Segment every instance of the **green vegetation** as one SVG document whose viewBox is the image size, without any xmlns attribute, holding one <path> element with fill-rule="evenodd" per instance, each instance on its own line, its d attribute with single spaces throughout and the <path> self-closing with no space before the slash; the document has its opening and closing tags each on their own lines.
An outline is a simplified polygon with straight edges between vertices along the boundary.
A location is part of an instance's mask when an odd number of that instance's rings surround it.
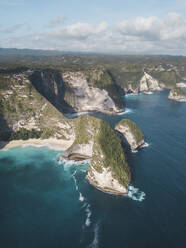
<svg viewBox="0 0 186 248">
<path fill-rule="evenodd" d="M 129 85 L 131 85 L 133 89 L 136 89 L 139 85 L 140 79 L 141 79 L 143 75 L 143 71 L 142 71 L 141 67 L 137 67 L 134 63 L 134 67 L 133 69 L 132 65 L 124 67 L 120 66 L 114 67 L 109 68 L 109 71 L 112 76 L 117 84 L 122 88 L 128 88 Z"/>
<path fill-rule="evenodd" d="M 23 129 L 25 128 L 21 128 L 16 132 L 12 132 L 10 137 L 9 140 L 25 140 L 33 138 L 37 138 L 36 139 L 40 138 L 40 137 L 42 133 L 42 131 L 34 130 L 36 129 L 29 130 Z"/>
<path fill-rule="evenodd" d="M 120 140 L 115 133 L 106 122 L 102 121 L 99 131 L 98 136 L 98 141 L 102 150 L 104 154 L 104 162 L 103 160 L 104 167 L 110 167 L 113 173 L 113 177 L 119 181 L 119 183 L 123 185 L 123 186 L 127 186 L 129 184 L 130 180 L 130 170 L 127 163 Z"/>
<path fill-rule="evenodd" d="M 88 143 L 92 136 L 89 130 L 90 130 L 92 125 L 91 126 L 90 120 L 92 118 L 86 115 L 82 116 L 81 116 L 73 121 L 75 121 L 75 126 L 76 138 L 74 144 L 84 144 Z"/>
<path fill-rule="evenodd" d="M 173 71 L 158 71 L 160 72 L 156 71 L 150 72 L 151 75 L 155 78 L 159 80 L 159 82 L 164 84 L 166 86 L 164 87 L 170 88 L 174 88 L 177 82 L 178 84 L 181 80 L 180 78 L 176 73 L 176 72 L 172 70 Z"/>
<path fill-rule="evenodd" d="M 116 85 L 115 80 L 110 73 L 105 67 L 101 67 L 94 70 L 90 70 L 87 72 L 85 72 L 87 77 L 87 79 L 89 86 L 96 87 L 103 90 L 103 89 L 107 91 L 109 96 L 113 99 L 115 103 L 118 108 L 124 108 L 124 103 L 119 92 L 119 90 L 117 84 Z"/>
<path fill-rule="evenodd" d="M 171 88 L 171 93 L 175 94 L 173 95 L 183 96 L 184 97 L 185 96 L 186 98 L 186 93 L 184 93 L 183 89 L 179 88 L 180 87 L 176 87 L 172 89 Z"/>
<path fill-rule="evenodd" d="M 134 136 L 136 140 L 137 143 L 144 139 L 144 135 L 140 129 L 135 122 L 132 121 L 128 119 L 122 119 L 116 126 L 118 125 L 119 127 L 119 125 L 128 126 L 131 132 Z"/>
</svg>

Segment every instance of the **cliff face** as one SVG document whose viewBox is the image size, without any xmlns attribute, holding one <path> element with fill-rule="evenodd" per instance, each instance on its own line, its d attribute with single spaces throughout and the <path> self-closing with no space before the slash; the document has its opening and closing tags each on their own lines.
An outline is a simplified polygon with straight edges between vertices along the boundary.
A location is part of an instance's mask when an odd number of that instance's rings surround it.
<svg viewBox="0 0 186 248">
<path fill-rule="evenodd" d="M 139 88 L 139 92 L 147 92 L 152 91 L 161 90 L 161 88 L 159 84 L 158 80 L 157 80 L 150 75 L 148 73 L 144 72 L 144 76 L 141 78 Z"/>
<path fill-rule="evenodd" d="M 31 82 L 37 90 L 39 92 L 46 98 L 61 112 L 65 114 L 77 112 L 100 111 L 98 112 L 115 113 L 122 112 L 124 108 L 124 104 L 118 91 L 116 85 L 112 81 L 107 72 L 103 69 L 92 69 L 92 70 L 73 72 L 68 71 L 64 73 L 58 71 L 52 70 L 43 70 L 35 71 L 30 77 Z"/>
<path fill-rule="evenodd" d="M 141 92 L 143 92 L 147 93 L 153 91 L 161 90 L 161 87 L 159 81 L 146 72 L 125 72 L 124 75 L 129 79 L 123 79 L 124 81 L 124 83 L 120 83 L 121 88 L 123 89 L 125 94 L 129 94 L 132 93 L 137 94 Z"/>
<path fill-rule="evenodd" d="M 39 93 L 33 85 L 30 80 L 30 73 L 24 72 L 26 73 L 8 74 L 1 74 L 0 77 L 1 84 L 0 85 L 0 123 L 3 125 L 0 125 L 0 136 L 1 140 L 16 139 L 20 137 L 24 138 L 37 138 L 38 136 L 42 138 L 47 138 L 51 137 L 69 140 L 73 138 L 74 135 L 71 122 L 67 119 L 44 97 Z"/>
<path fill-rule="evenodd" d="M 69 141 L 68 145 L 72 144 L 67 151 L 63 153 L 63 158 L 71 160 L 80 160 L 91 159 L 91 164 L 87 177 L 89 182 L 101 190 L 114 193 L 127 193 L 127 187 L 130 181 L 130 170 L 126 161 L 120 141 L 114 131 L 108 124 L 101 120 L 94 117 L 86 116 L 82 116 L 76 119 L 70 120 L 64 117 L 62 113 L 47 98 L 49 93 L 54 91 L 58 96 L 59 92 L 55 86 L 57 84 L 52 75 L 52 80 L 54 83 L 53 87 L 45 74 L 41 76 L 46 85 L 48 81 L 52 90 L 45 89 L 45 92 L 40 93 L 35 84 L 33 86 L 33 77 L 30 81 L 31 73 L 24 72 L 15 74 L 5 74 L 1 75 L 0 94 L 0 141 L 5 141 L 34 138 L 41 139 L 55 138 L 62 141 Z M 55 104 L 58 101 L 53 99 Z M 48 95 L 45 98 L 44 94 Z M 55 96 L 51 95 L 52 99 Z M 40 81 L 37 83 L 40 85 Z"/>
<path fill-rule="evenodd" d="M 83 72 L 67 72 L 62 74 L 66 89 L 68 89 L 65 94 L 64 98 L 67 103 L 77 112 L 83 112 L 94 111 L 110 113 L 115 113 L 122 112 L 124 106 L 117 106 L 117 105 L 109 94 L 109 93 L 104 86 L 104 82 L 102 82 L 104 87 L 100 88 L 99 89 L 99 85 L 95 84 L 100 80 L 101 80 L 101 76 L 103 72 L 91 72 L 91 77 L 85 73 Z M 119 94 L 118 93 L 118 98 L 121 98 Z M 95 73 L 96 75 L 93 74 Z M 97 78 L 94 77 L 96 76 Z"/>
<path fill-rule="evenodd" d="M 168 94 L 168 99 L 178 101 L 182 102 L 180 101 L 186 101 L 186 95 L 182 89 L 178 88 L 173 88 L 175 89 L 171 89 L 169 95 Z"/>
<path fill-rule="evenodd" d="M 82 161 L 80 160 L 91 159 L 91 165 L 88 172 L 87 178 L 92 185 L 103 191 L 113 193 L 122 194 L 127 193 L 127 187 L 130 181 L 130 170 L 126 161 L 121 144 L 120 140 L 114 132 L 114 131 L 107 123 L 102 120 L 92 117 L 84 115 L 74 120 L 76 128 L 75 129 L 76 136 L 75 140 L 73 144 L 66 152 L 62 154 L 61 159 L 75 160 Z"/>
<path fill-rule="evenodd" d="M 121 139 L 124 145 L 125 146 L 133 151 L 134 151 L 143 145 L 144 145 L 144 135 L 138 126 L 133 121 L 126 119 L 124 119 L 120 121 L 115 127 L 116 132 Z"/>
</svg>

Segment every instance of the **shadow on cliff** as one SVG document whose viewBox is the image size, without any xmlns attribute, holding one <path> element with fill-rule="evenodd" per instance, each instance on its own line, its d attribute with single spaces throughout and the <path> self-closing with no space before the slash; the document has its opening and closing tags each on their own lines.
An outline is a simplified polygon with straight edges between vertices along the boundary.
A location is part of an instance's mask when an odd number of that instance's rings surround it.
<svg viewBox="0 0 186 248">
<path fill-rule="evenodd" d="M 36 71 L 29 77 L 29 78 L 32 84 L 39 93 L 44 97 L 57 109 L 63 114 L 72 113 L 76 113 L 76 112 L 64 99 L 65 93 L 67 89 L 64 83 L 61 73 L 57 71 L 50 69 L 46 69 L 48 70 Z"/>
<path fill-rule="evenodd" d="M 4 148 L 6 145 L 7 144 L 9 143 L 12 131 L 9 127 L 7 122 L 3 116 L 3 115 L 0 114 L 0 149 Z"/>
<path fill-rule="evenodd" d="M 131 147 L 127 140 L 122 133 L 117 130 L 115 130 L 115 132 L 119 138 L 120 138 L 122 147 L 125 155 L 126 157 L 127 162 L 130 168 L 131 174 L 131 182 L 135 180 L 136 176 L 135 170 L 133 166 L 132 167 L 133 161 L 131 149 Z"/>
</svg>

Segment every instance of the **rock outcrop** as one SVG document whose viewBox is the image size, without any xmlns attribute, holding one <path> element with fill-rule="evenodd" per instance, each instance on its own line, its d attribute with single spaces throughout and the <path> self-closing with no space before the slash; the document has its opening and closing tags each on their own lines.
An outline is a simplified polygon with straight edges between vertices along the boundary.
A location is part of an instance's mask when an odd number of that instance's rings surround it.
<svg viewBox="0 0 186 248">
<path fill-rule="evenodd" d="M 186 88 L 186 83 L 182 82 L 178 83 L 175 85 L 180 88 Z"/>
<path fill-rule="evenodd" d="M 46 98 L 35 88 L 30 80 L 30 73 L 24 72 L 25 73 L 9 74 L 4 74 L 0 75 L 1 84 L 0 99 L 0 139 L 3 140 L 19 139 L 38 138 L 46 139 L 51 137 L 59 139 L 71 140 L 75 139 L 75 135 L 73 127 L 73 123 L 62 115 L 48 99 Z"/>
<path fill-rule="evenodd" d="M 183 102 L 181 101 L 186 101 L 186 95 L 182 89 L 180 88 L 173 88 L 175 89 L 171 89 L 168 96 L 168 99 Z"/>
<path fill-rule="evenodd" d="M 66 89 L 64 97 L 65 101 L 73 108 L 75 112 L 94 112 L 117 113 L 124 111 L 124 105 L 122 99 L 120 100 L 120 104 L 116 104 L 121 97 L 118 92 L 116 95 L 116 87 L 111 80 L 109 76 L 105 71 L 99 70 L 97 71 L 91 71 L 85 72 L 81 71 L 77 72 L 67 72 L 62 74 L 63 79 Z M 112 86 L 113 88 L 112 92 L 107 91 L 107 87 L 108 85 L 110 90 Z M 107 77 L 102 76 L 106 73 Z M 115 100 L 114 98 L 115 95 Z"/>
<path fill-rule="evenodd" d="M 130 170 L 126 161 L 124 153 L 122 148 L 120 139 L 117 136 L 112 128 L 105 122 L 97 118 L 84 115 L 74 120 L 76 128 L 75 129 L 76 137 L 74 143 L 67 151 L 63 153 L 60 159 L 63 160 L 63 159 L 80 161 L 90 159 L 91 163 L 88 173 L 87 178 L 89 182 L 97 188 L 105 192 L 113 193 L 118 194 L 126 194 L 128 185 L 130 181 Z"/>
<path fill-rule="evenodd" d="M 94 111 L 110 113 L 116 113 L 121 112 L 124 110 L 119 108 L 118 108 L 113 100 L 105 89 L 101 89 L 97 87 L 91 86 L 89 86 L 85 73 L 81 72 L 65 72 L 67 73 L 63 73 L 63 79 L 65 84 L 70 90 L 70 94 L 65 96 L 65 100 L 69 103 L 76 112 L 89 112 Z"/>
<path fill-rule="evenodd" d="M 142 77 L 140 81 L 139 92 L 145 92 L 154 91 L 161 90 L 161 88 L 159 84 L 158 80 L 157 80 L 150 75 L 148 73 L 144 72 L 144 76 Z"/>
<path fill-rule="evenodd" d="M 139 148 L 143 145 L 145 144 L 144 139 L 144 135 L 138 126 L 133 121 L 126 119 L 122 119 L 115 127 L 116 133 L 118 134 L 122 141 L 124 145 L 125 146 L 133 151 L 134 151 Z"/>
</svg>

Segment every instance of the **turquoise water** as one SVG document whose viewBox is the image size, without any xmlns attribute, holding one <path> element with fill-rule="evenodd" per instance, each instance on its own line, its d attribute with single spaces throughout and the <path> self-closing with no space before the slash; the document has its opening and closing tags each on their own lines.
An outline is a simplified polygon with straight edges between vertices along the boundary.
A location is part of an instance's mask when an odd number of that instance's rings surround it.
<svg viewBox="0 0 186 248">
<path fill-rule="evenodd" d="M 186 203 L 186 103 L 176 103 L 167 99 L 168 91 L 162 91 L 151 95 L 127 96 L 125 100 L 129 111 L 122 116 L 114 116 L 98 115 L 113 126 L 116 122 L 124 117 L 136 121 L 144 132 L 149 146 L 141 149 L 138 153 L 128 153 L 128 161 L 132 171 L 132 185 L 137 189 L 145 193 L 144 200 L 140 201 L 127 197 L 109 195 L 101 192 L 89 185 L 86 179 L 86 171 L 89 165 L 61 164 L 56 161 L 61 152 L 50 150 L 46 148 L 35 148 L 31 147 L 21 148 L 16 148 L 6 151 L 0 152 L 0 247 L 37 248 L 43 247 L 47 248 L 70 247 L 149 247 L 186 247 L 186 217 L 185 213 Z"/>
</svg>

